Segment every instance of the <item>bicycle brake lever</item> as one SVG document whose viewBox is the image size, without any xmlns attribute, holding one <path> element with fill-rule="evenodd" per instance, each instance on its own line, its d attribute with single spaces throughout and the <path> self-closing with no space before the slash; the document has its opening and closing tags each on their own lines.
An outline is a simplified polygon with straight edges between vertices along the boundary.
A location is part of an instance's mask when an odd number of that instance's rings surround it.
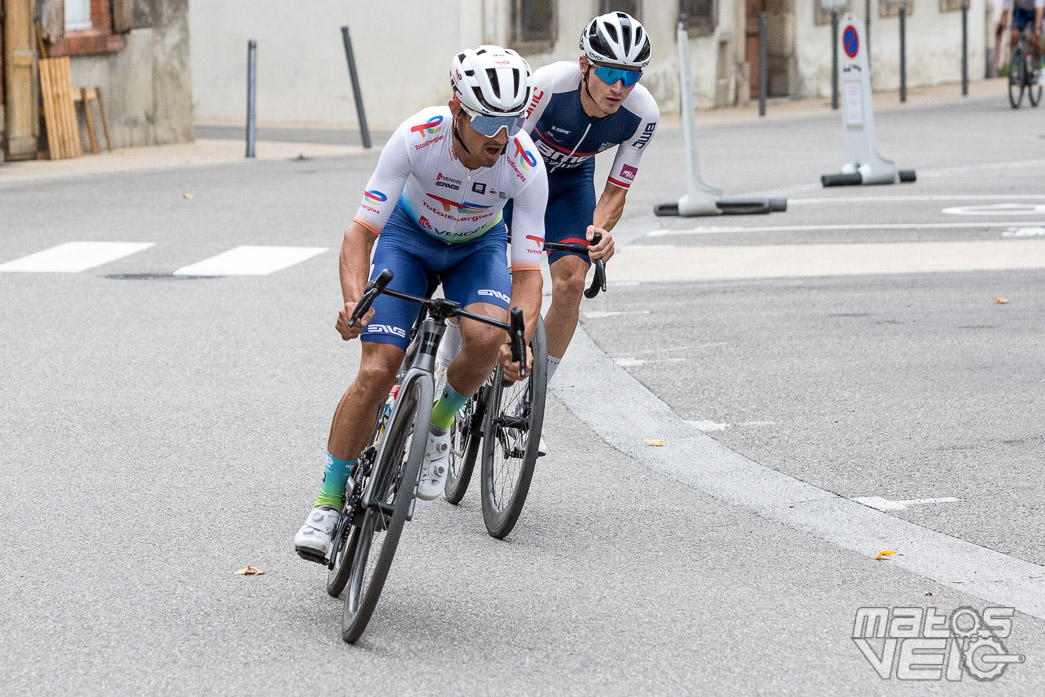
<svg viewBox="0 0 1045 697">
<path fill-rule="evenodd" d="M 389 269 L 383 269 L 378 276 L 368 282 L 365 287 L 363 294 L 356 306 L 348 322 L 348 326 L 353 326 L 360 316 L 366 313 L 369 309 L 373 301 L 388 285 L 394 276 L 393 272 Z"/>
<path fill-rule="evenodd" d="M 526 371 L 525 361 L 526 357 L 526 349 L 523 312 L 519 307 L 513 307 L 510 312 L 510 330 L 511 350 L 513 361 L 518 362 L 520 366 L 520 377 L 526 377 Z"/>
</svg>

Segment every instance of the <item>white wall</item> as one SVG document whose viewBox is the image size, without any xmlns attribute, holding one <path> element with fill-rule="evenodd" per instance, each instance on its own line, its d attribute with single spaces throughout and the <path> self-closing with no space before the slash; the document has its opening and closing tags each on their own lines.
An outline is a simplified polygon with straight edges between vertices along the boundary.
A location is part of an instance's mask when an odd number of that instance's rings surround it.
<svg viewBox="0 0 1045 697">
<path fill-rule="evenodd" d="M 938 0 L 916 0 L 915 12 L 906 19 L 906 83 L 908 88 L 926 85 L 961 82 L 961 11 L 940 12 Z M 812 3 L 798 2 L 796 6 L 796 49 L 798 72 L 795 97 L 831 96 L 831 25 L 815 26 Z M 872 1 L 871 36 L 872 84 L 875 90 L 898 89 L 900 82 L 899 39 L 899 17 L 878 18 L 877 7 L 879 0 Z M 971 0 L 968 15 L 968 72 L 970 81 L 984 78 L 986 0 Z M 866 23 L 865 2 L 855 2 L 857 16 Z"/>
</svg>

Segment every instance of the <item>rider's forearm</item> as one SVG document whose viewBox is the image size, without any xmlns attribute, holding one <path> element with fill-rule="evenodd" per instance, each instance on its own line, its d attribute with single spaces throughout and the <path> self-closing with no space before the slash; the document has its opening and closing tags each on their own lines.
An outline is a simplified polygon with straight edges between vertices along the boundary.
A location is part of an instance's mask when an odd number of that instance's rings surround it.
<svg viewBox="0 0 1045 697">
<path fill-rule="evenodd" d="M 541 308 L 543 282 L 540 270 L 534 269 L 532 270 L 520 270 L 512 272 L 510 307 L 519 307 L 523 312 L 525 323 L 525 335 L 528 341 L 535 331 Z"/>
<path fill-rule="evenodd" d="M 356 301 L 361 296 L 369 275 L 370 254 L 377 237 L 365 227 L 357 222 L 352 222 L 345 233 L 341 248 L 339 262 L 339 274 L 344 303 Z"/>
<path fill-rule="evenodd" d="M 593 218 L 594 225 L 608 231 L 612 230 L 621 217 L 624 207 L 627 193 L 626 189 L 607 183 L 603 193 L 596 206 Z"/>
</svg>

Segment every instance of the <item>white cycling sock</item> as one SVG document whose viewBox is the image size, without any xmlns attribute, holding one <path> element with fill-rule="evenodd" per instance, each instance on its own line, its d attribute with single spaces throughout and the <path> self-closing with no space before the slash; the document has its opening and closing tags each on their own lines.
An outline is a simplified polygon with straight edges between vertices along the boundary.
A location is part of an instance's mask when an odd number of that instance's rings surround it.
<svg viewBox="0 0 1045 697">
<path fill-rule="evenodd" d="M 436 361 L 437 365 L 447 368 L 461 350 L 463 343 L 460 328 L 456 323 L 448 322 L 444 334 L 439 346 Z"/>
<path fill-rule="evenodd" d="M 551 380 L 562 358 L 560 357 L 554 357 L 548 354 L 547 361 L 547 369 L 546 382 L 550 383 Z"/>
</svg>

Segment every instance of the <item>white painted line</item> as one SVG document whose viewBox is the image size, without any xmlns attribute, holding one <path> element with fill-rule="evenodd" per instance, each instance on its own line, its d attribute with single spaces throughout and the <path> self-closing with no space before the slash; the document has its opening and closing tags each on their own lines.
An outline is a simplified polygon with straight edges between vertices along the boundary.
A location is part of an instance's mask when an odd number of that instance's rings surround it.
<svg viewBox="0 0 1045 697">
<path fill-rule="evenodd" d="M 614 258 L 613 276 L 621 280 L 661 282 L 851 276 L 860 275 L 1027 269 L 1045 269 L 1045 245 L 1034 239 L 995 240 L 978 241 L 833 244 L 744 245 L 682 247 L 669 251 L 645 250 L 640 247 L 619 251 Z"/>
<path fill-rule="evenodd" d="M 686 422 L 706 433 L 711 432 L 721 432 L 736 427 L 765 426 L 770 426 L 775 425 L 775 422 L 769 421 L 751 421 L 735 423 L 722 423 L 711 421 L 695 420 L 691 420 Z"/>
<path fill-rule="evenodd" d="M 15 272 L 77 273 L 110 262 L 154 246 L 154 243 L 104 242 L 95 242 L 77 241 L 64 243 L 56 246 L 0 265 L 0 271 Z"/>
<path fill-rule="evenodd" d="M 240 246 L 205 260 L 176 270 L 173 275 L 206 276 L 267 275 L 304 261 L 326 251 L 328 248 L 305 247 L 258 246 Z"/>
<path fill-rule="evenodd" d="M 1045 236 L 1045 227 L 1031 227 L 1029 228 L 1017 228 L 1002 233 L 1002 237 L 1022 238 L 1029 237 L 1036 237 Z"/>
<path fill-rule="evenodd" d="M 923 499 L 903 500 L 890 500 L 880 497 L 854 497 L 849 500 L 854 501 L 877 510 L 886 512 L 893 511 L 906 510 L 909 506 L 914 505 L 960 502 L 960 499 L 953 497 L 927 498 Z"/>
<path fill-rule="evenodd" d="M 627 315 L 642 314 L 644 315 L 651 314 L 651 310 L 639 310 L 637 311 L 593 311 L 583 313 L 585 318 L 594 319 L 599 319 Z"/>
<path fill-rule="evenodd" d="M 1037 215 L 1045 212 L 1045 205 L 1037 204 L 1003 203 L 987 205 L 950 207 L 942 209 L 941 213 L 952 215 L 975 216 L 1020 215 Z"/>
<path fill-rule="evenodd" d="M 793 232 L 816 231 L 875 230 L 919 230 L 973 228 L 977 229 L 1005 227 L 1013 227 L 1013 222 L 987 222 L 965 223 L 948 222 L 944 223 L 847 224 L 832 224 L 777 226 L 701 226 L 690 229 L 659 229 L 648 232 L 646 237 L 680 236 L 744 232 Z M 1035 221 L 1026 225 L 1045 226 L 1045 221 Z M 642 245 L 633 245 L 622 249 L 642 249 Z"/>
<path fill-rule="evenodd" d="M 836 495 L 759 464 L 723 446 L 689 424 L 600 350 L 582 328 L 578 328 L 570 347 L 570 359 L 561 363 L 551 388 L 567 407 L 611 446 L 647 466 L 722 501 L 870 558 L 884 549 L 897 550 L 889 564 L 992 603 L 1045 619 L 1045 568 L 951 536 L 935 532 Z M 665 447 L 651 448 L 642 440 L 652 434 L 664 439 Z"/>
<path fill-rule="evenodd" d="M 814 204 L 853 203 L 911 202 L 921 202 L 959 200 L 977 201 L 982 200 L 1036 200 L 1045 199 L 1045 195 L 1038 194 L 1016 195 L 983 195 L 951 194 L 953 195 L 887 196 L 841 197 L 831 198 L 827 197 L 819 198 L 792 198 L 788 199 L 788 205 L 810 205 Z"/>
</svg>

